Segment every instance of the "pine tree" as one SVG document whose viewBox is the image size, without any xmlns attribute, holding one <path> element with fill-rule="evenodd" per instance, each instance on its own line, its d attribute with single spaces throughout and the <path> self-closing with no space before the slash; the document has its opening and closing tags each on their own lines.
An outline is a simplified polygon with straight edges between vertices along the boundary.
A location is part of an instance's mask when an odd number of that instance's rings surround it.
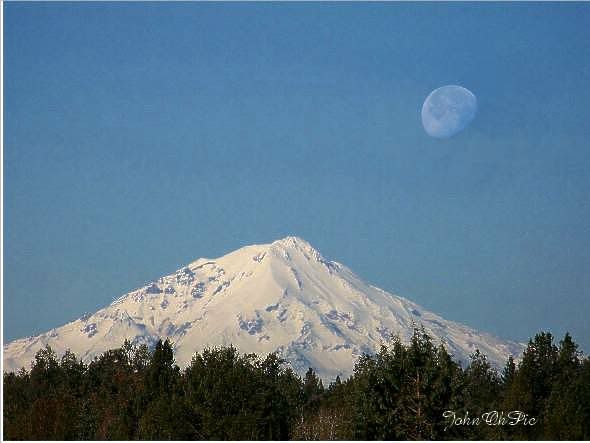
<svg viewBox="0 0 590 443">
<path fill-rule="evenodd" d="M 149 365 L 147 368 L 147 374 L 146 384 L 147 388 L 150 393 L 164 393 L 169 392 L 173 384 L 175 375 L 177 375 L 178 371 L 174 364 L 174 359 L 172 346 L 167 338 L 163 343 L 160 339 L 156 345 Z"/>
<path fill-rule="evenodd" d="M 583 426 L 585 418 L 580 406 L 583 401 L 580 397 L 577 382 L 580 378 L 581 366 L 580 354 L 570 334 L 566 333 L 565 337 L 560 343 L 555 367 L 555 371 L 552 386 L 543 415 L 544 438 L 551 439 L 582 439 L 584 435 Z"/>
<path fill-rule="evenodd" d="M 516 367 L 513 356 L 509 355 L 505 366 L 502 372 L 501 380 L 503 385 L 505 389 L 510 386 L 514 379 L 516 371 Z"/>
<path fill-rule="evenodd" d="M 310 366 L 303 380 L 303 390 L 305 413 L 312 413 L 317 411 L 324 390 L 322 381 L 316 374 L 314 370 Z"/>
<path fill-rule="evenodd" d="M 271 440 L 276 439 L 475 439 L 573 439 L 586 440 L 590 438 L 590 358 L 583 358 L 569 333 L 556 347 L 549 333 L 539 333 L 529 343 L 519 364 L 509 357 L 500 377 L 479 350 L 472 354 L 469 366 L 464 370 L 454 361 L 443 346 L 434 347 L 431 338 L 422 330 L 416 330 L 408 346 L 396 338 L 376 354 L 361 356 L 356 363 L 353 375 L 343 382 L 338 376 L 325 390 L 319 376 L 311 368 L 302 380 L 275 353 L 262 358 L 253 354 L 239 354 L 234 347 L 207 349 L 195 355 L 189 367 L 182 372 L 175 364 L 172 345 L 169 341 L 159 342 L 153 352 L 126 342 L 121 348 L 106 351 L 86 366 L 70 351 L 59 358 L 48 346 L 37 353 L 29 371 L 4 374 L 4 438 L 19 440 L 78 439 L 82 440 L 195 439 Z M 444 430 L 448 422 L 442 415 L 444 410 L 469 411 L 471 416 L 492 409 L 522 411 L 540 420 L 536 426 L 469 427 L 459 426 Z"/>
<path fill-rule="evenodd" d="M 534 339 L 530 340 L 524 352 L 512 382 L 506 389 L 504 396 L 504 409 L 510 411 L 515 410 L 522 411 L 532 417 L 536 417 L 538 424 L 534 426 L 524 426 L 504 427 L 503 431 L 506 438 L 528 439 L 537 439 L 543 436 L 543 414 L 546 408 L 546 404 L 552 390 L 558 357 L 558 349 L 553 343 L 553 336 L 547 332 L 542 332 L 535 335 Z"/>
</svg>

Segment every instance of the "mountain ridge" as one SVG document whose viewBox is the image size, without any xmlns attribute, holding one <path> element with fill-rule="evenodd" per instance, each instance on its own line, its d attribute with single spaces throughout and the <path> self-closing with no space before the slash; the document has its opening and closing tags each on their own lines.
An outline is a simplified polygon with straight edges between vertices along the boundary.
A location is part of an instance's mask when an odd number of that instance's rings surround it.
<svg viewBox="0 0 590 443">
<path fill-rule="evenodd" d="M 104 308 L 42 334 L 15 340 L 4 345 L 4 370 L 16 370 L 23 366 L 27 367 L 39 348 L 50 344 L 59 354 L 69 349 L 86 362 L 107 349 L 119 347 L 126 338 L 135 343 L 153 345 L 158 338 L 169 338 L 175 344 L 175 357 L 180 367 L 189 364 L 193 354 L 207 346 L 232 344 L 242 352 L 270 353 L 277 352 L 302 375 L 311 365 L 325 381 L 350 374 L 357 358 L 364 353 L 375 352 L 395 334 L 407 342 L 415 326 L 422 325 L 429 334 L 443 341 L 454 358 L 465 361 L 476 348 L 485 353 L 494 366 L 501 367 L 509 355 L 520 355 L 523 344 L 497 338 L 461 324 L 446 320 L 409 300 L 366 283 L 343 264 L 327 259 L 307 241 L 294 235 L 266 244 L 248 245 L 217 258 L 199 258 L 173 272 L 126 293 Z"/>
</svg>

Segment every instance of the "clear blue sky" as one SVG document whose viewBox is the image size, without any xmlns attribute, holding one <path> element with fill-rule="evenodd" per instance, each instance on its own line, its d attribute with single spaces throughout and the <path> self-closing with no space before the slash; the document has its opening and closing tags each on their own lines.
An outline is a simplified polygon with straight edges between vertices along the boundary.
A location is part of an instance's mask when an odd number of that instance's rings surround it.
<svg viewBox="0 0 590 443">
<path fill-rule="evenodd" d="M 590 350 L 590 4 L 392 4 L 256 4 L 4 3 L 5 144 L 4 149 L 4 339 L 39 333 L 107 305 L 113 298 L 201 256 L 215 257 L 247 244 L 268 242 L 291 234 L 306 238 L 326 256 L 346 264 L 367 281 L 411 299 L 446 317 L 507 338 L 524 340 L 541 329 L 561 335 L 568 329 L 585 350 Z M 446 141 L 427 137 L 420 123 L 420 108 L 429 91 L 446 84 L 461 84 L 478 96 L 479 112 L 469 129 Z"/>
</svg>

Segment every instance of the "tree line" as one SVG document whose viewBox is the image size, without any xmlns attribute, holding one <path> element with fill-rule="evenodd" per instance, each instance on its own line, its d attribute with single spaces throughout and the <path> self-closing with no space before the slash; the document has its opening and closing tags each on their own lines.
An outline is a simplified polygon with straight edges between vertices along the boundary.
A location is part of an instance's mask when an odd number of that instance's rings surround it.
<svg viewBox="0 0 590 443">
<path fill-rule="evenodd" d="M 39 350 L 29 369 L 3 374 L 4 393 L 3 414 L 4 439 L 11 440 L 314 440 L 356 440 L 501 439 L 590 440 L 590 359 L 583 356 L 568 333 L 557 345 L 551 333 L 541 332 L 531 339 L 517 364 L 511 356 L 502 371 L 493 370 L 485 355 L 476 350 L 465 368 L 453 360 L 443 345 L 437 345 L 423 329 L 416 329 L 408 344 L 395 337 L 376 354 L 359 357 L 351 376 L 345 380 L 338 378 L 326 387 L 311 367 L 302 378 L 276 355 L 240 354 L 234 347 L 214 347 L 195 354 L 190 365 L 183 371 L 175 364 L 172 345 L 168 340 L 158 342 L 153 350 L 125 342 L 121 348 L 107 351 L 86 365 L 68 350 L 60 359 L 50 347 Z M 511 411 L 521 411 L 521 415 L 508 416 Z"/>
</svg>

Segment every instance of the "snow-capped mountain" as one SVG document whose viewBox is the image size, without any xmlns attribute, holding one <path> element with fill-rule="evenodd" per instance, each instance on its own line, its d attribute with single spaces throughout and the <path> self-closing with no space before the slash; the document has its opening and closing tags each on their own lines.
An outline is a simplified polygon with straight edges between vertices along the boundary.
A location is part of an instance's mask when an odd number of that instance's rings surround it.
<svg viewBox="0 0 590 443">
<path fill-rule="evenodd" d="M 373 353 L 395 333 L 405 340 L 410 337 L 414 326 L 423 325 L 427 332 L 444 341 L 448 349 L 456 358 L 464 361 L 477 348 L 487 355 L 492 363 L 501 368 L 509 354 L 517 356 L 522 352 L 522 344 L 503 340 L 442 318 L 407 299 L 389 293 L 366 283 L 342 264 L 326 259 L 306 241 L 296 237 L 288 237 L 270 244 L 247 246 L 216 259 L 199 259 L 170 274 L 122 296 L 103 309 L 43 334 L 13 341 L 4 346 L 4 371 L 10 371 L 29 366 L 37 350 L 48 344 L 60 354 L 69 348 L 86 362 L 108 349 L 119 347 L 125 339 L 140 343 L 152 344 L 160 338 L 170 338 L 174 344 L 176 361 L 181 367 L 189 364 L 193 354 L 207 346 L 233 344 L 242 352 L 266 353 L 277 351 L 301 374 L 312 366 L 325 381 L 350 374 L 357 358 L 364 352 Z"/>
</svg>

